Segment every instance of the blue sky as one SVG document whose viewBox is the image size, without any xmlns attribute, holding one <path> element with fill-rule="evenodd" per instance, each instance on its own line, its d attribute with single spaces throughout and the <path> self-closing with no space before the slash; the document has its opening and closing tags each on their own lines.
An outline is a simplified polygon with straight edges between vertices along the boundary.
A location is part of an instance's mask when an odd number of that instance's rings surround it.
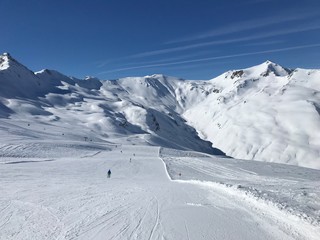
<svg viewBox="0 0 320 240">
<path fill-rule="evenodd" d="M 210 79 L 230 69 L 244 68 L 261 63 L 268 59 L 287 67 L 320 68 L 320 0 L 185 0 L 69 0 L 19 0 L 0 0 L 1 19 L 0 52 L 9 52 L 15 58 L 34 71 L 45 68 L 54 69 L 66 74 L 81 78 L 88 75 L 95 76 L 101 79 L 113 79 L 129 76 L 141 76 L 158 73 L 190 79 Z"/>
</svg>

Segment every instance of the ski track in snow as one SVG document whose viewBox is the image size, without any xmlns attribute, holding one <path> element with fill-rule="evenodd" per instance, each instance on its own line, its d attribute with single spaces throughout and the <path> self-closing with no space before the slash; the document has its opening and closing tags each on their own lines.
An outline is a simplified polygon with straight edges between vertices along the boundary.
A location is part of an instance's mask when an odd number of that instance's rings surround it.
<svg viewBox="0 0 320 240">
<path fill-rule="evenodd" d="M 152 228 L 151 233 L 150 235 L 149 240 L 152 239 L 154 232 L 157 227 L 159 223 L 159 202 L 157 198 L 155 198 L 156 206 L 157 206 L 156 211 L 156 220 L 154 226 Z"/>
<path fill-rule="evenodd" d="M 264 184 L 268 177 L 262 178 L 256 170 L 248 168 L 241 160 L 238 165 L 223 164 L 217 160 L 212 162 L 212 156 L 198 153 L 168 150 L 145 146 L 124 146 L 108 147 L 108 151 L 85 147 L 75 147 L 75 151 L 70 148 L 69 153 L 74 153 L 73 157 L 61 158 L 59 151 L 54 161 L 44 161 L 40 158 L 31 158 L 38 163 L 28 162 L 28 158 L 23 159 L 24 164 L 0 164 L 0 239 L 56 239 L 60 240 L 83 239 L 230 239 L 320 239 L 319 224 L 312 224 L 300 217 L 295 216 L 272 205 L 262 199 L 258 199 L 246 194 L 240 189 L 227 184 L 226 178 L 234 184 L 240 179 Z M 281 178 L 280 174 L 278 178 L 268 179 L 275 185 Z M 113 171 L 110 180 L 106 175 L 109 168 Z M 12 156 L 4 161 L 16 162 Z M 218 179 L 224 180 L 224 184 L 219 183 Z M 232 158 L 223 160 L 234 162 Z M 245 187 L 244 182 L 240 182 Z"/>
</svg>

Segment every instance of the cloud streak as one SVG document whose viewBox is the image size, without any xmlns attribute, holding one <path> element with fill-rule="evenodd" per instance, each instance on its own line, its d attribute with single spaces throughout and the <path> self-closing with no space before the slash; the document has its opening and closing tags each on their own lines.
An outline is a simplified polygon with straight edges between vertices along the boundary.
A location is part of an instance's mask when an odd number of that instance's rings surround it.
<svg viewBox="0 0 320 240">
<path fill-rule="evenodd" d="M 210 50 L 203 50 L 201 51 L 196 51 L 198 52 L 182 55 L 183 56 L 179 55 L 178 57 L 173 57 L 161 59 L 154 61 L 145 61 L 141 62 L 141 61 L 137 63 L 135 62 L 137 64 L 146 64 L 151 62 L 152 63 L 158 63 L 165 62 L 171 60 L 180 60 L 192 57 L 196 57 L 203 54 L 214 53 L 218 52 L 215 49 L 214 51 Z M 144 57 L 144 53 L 148 57 L 147 55 L 150 54 L 150 56 L 165 54 L 166 52 L 161 50 L 159 50 L 154 51 L 142 53 L 131 55 L 119 58 L 115 60 L 110 59 L 110 60 L 102 62 L 100 62 L 97 66 L 98 68 L 102 68 L 103 67 L 109 63 L 117 62 L 125 60 L 132 59 L 140 58 Z M 128 65 L 132 65 L 132 63 L 128 63 L 130 64 L 125 64 Z M 173 51 L 180 51 L 178 50 L 174 50 L 173 48 Z M 172 52 L 169 50 L 168 48 L 168 52 Z"/>
<path fill-rule="evenodd" d="M 202 33 L 197 35 L 179 39 L 168 41 L 166 44 L 180 43 L 183 42 L 198 40 L 213 37 L 217 37 L 240 32 L 247 31 L 263 27 L 271 26 L 277 24 L 296 21 L 303 20 L 316 15 L 319 15 L 317 11 L 316 13 L 310 13 L 307 15 L 303 15 L 299 14 L 283 16 L 284 14 L 272 17 L 265 18 L 261 19 L 254 19 L 240 22 L 232 24 L 219 28 Z"/>
<path fill-rule="evenodd" d="M 256 40 L 266 38 L 273 37 L 290 34 L 309 31 L 316 30 L 320 29 L 320 24 L 318 23 L 314 23 L 316 24 L 301 26 L 297 26 L 291 29 L 278 30 L 265 33 L 262 33 L 251 36 L 244 37 L 219 40 L 204 42 L 177 47 L 163 49 L 145 52 L 133 55 L 127 57 L 127 59 L 147 57 L 176 52 L 186 50 L 203 47 L 217 45 L 234 43 L 246 41 Z"/>
<path fill-rule="evenodd" d="M 269 45 L 280 44 L 286 42 L 283 40 L 271 40 L 267 41 L 263 41 L 252 43 L 245 44 L 245 46 L 262 46 Z"/>
<path fill-rule="evenodd" d="M 320 47 L 320 43 L 316 43 L 318 44 L 301 45 L 292 47 L 273 49 L 262 51 L 251 52 L 247 53 L 243 53 L 213 57 L 189 60 L 174 62 L 165 63 L 157 64 L 150 64 L 132 67 L 114 69 L 114 70 L 100 72 L 98 75 L 109 73 L 125 71 L 137 69 L 150 68 L 168 66 L 178 65 L 181 64 L 194 63 L 207 61 L 214 60 L 226 59 L 230 58 L 247 56 L 263 54 L 270 53 L 282 52 L 287 51 L 316 47 Z"/>
<path fill-rule="evenodd" d="M 128 67 L 140 64 L 140 65 L 145 64 L 156 64 L 171 61 L 185 60 L 188 58 L 200 57 L 200 56 L 205 54 L 208 55 L 208 53 L 214 54 L 212 53 L 217 53 L 217 51 L 210 51 L 204 50 L 206 51 L 197 51 L 193 53 L 190 54 L 180 55 L 176 57 L 172 57 L 164 58 L 153 61 L 143 61 L 130 63 L 123 65 Z"/>
</svg>

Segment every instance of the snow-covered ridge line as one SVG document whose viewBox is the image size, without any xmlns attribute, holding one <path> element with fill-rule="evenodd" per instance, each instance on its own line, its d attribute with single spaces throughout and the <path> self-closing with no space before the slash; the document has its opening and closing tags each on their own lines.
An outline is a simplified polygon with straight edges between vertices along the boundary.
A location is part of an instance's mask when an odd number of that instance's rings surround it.
<svg viewBox="0 0 320 240">
<path fill-rule="evenodd" d="M 311 168 L 320 169 L 320 81 L 320 70 L 288 69 L 270 61 L 248 68 L 229 71 L 213 79 L 205 81 L 184 80 L 159 74 L 142 77 L 131 77 L 115 80 L 99 80 L 93 77 L 88 77 L 84 80 L 66 76 L 54 70 L 44 70 L 34 73 L 7 54 L 0 55 L 0 119 L 10 119 L 20 125 L 21 120 L 35 124 L 42 130 L 48 122 L 56 126 L 61 138 L 65 127 L 76 126 L 80 128 L 72 139 L 94 139 L 98 141 L 107 141 L 110 136 L 129 136 L 141 143 L 209 153 L 225 154 L 234 158 L 291 164 Z M 16 136 L 17 131 L 5 131 L 2 133 Z M 37 137 L 44 137 L 47 132 L 43 130 Z"/>
</svg>

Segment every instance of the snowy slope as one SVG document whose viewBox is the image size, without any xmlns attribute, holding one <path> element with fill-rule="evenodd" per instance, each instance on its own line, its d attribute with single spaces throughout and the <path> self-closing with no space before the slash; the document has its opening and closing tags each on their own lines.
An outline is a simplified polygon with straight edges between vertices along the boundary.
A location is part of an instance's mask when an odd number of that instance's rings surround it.
<svg viewBox="0 0 320 240">
<path fill-rule="evenodd" d="M 194 102 L 183 114 L 184 118 L 201 133 L 202 138 L 209 140 L 228 155 L 236 158 L 260 160 L 270 162 L 286 163 L 320 169 L 320 116 L 319 112 L 320 96 L 319 88 L 320 76 L 320 70 L 311 70 L 297 69 L 293 71 L 285 69 L 274 63 L 268 61 L 260 65 L 246 69 L 227 72 L 208 82 L 212 88 L 207 90 L 208 95 L 200 98 L 198 102 Z M 197 117 L 201 114 L 201 118 Z"/>
<path fill-rule="evenodd" d="M 13 124 L 29 128 L 28 124 L 40 126 L 41 132 L 36 134 L 38 139 L 62 137 L 66 128 L 71 127 L 75 130 L 72 134 L 74 140 L 105 141 L 115 137 L 138 143 L 213 153 L 224 153 L 234 158 L 284 163 L 320 169 L 320 91 L 319 87 L 320 71 L 300 69 L 291 70 L 269 61 L 247 69 L 230 71 L 208 81 L 191 81 L 160 75 L 125 78 L 111 81 L 107 80 L 103 81 L 93 78 L 82 80 L 68 77 L 54 70 L 44 70 L 34 73 L 15 60 L 8 53 L 0 56 L 0 116 L 4 124 Z M 45 130 L 48 124 L 56 129 L 55 136 Z M 16 135 L 2 127 L 3 134 Z"/>
<path fill-rule="evenodd" d="M 109 141 L 110 137 L 126 138 L 132 136 L 126 140 L 140 143 L 173 147 L 180 149 L 192 149 L 212 153 L 223 154 L 222 152 L 211 147 L 210 143 L 200 139 L 194 129 L 186 124 L 179 114 L 174 109 L 175 101 L 170 92 L 165 92 L 166 85 L 159 82 L 157 76 L 148 78 L 124 79 L 117 81 L 101 81 L 91 78 L 83 80 L 68 77 L 56 71 L 50 70 L 44 70 L 34 73 L 13 59 L 9 54 L 1 56 L 2 67 L 0 73 L 0 82 L 3 87 L 0 92 L 0 113 L 2 123 L 0 129 L 3 135 L 9 134 L 14 138 L 19 137 L 20 131 L 9 131 L 6 125 L 10 124 L 19 128 L 29 129 L 33 137 L 40 140 L 55 139 L 59 136 L 62 140 L 68 138 L 65 134 L 68 127 L 73 129 L 71 138 L 80 141 Z M 135 82 L 143 81 L 138 86 Z M 47 129 L 54 128 L 54 133 Z M 39 129 L 34 132 L 34 128 Z M 160 105 L 158 96 L 161 100 Z M 24 136 L 24 130 L 21 135 Z"/>
<path fill-rule="evenodd" d="M 296 239 L 319 240 L 319 199 L 320 195 L 319 182 L 320 171 L 299 167 L 257 162 L 239 161 L 227 158 L 223 159 L 199 153 L 165 149 L 160 151 L 158 147 L 147 146 L 106 144 L 98 145 L 89 143 L 80 145 L 69 140 L 67 144 L 59 141 L 60 146 L 65 144 L 67 153 L 73 152 L 72 156 L 63 157 L 60 152 L 62 148 L 33 148 L 33 155 L 44 156 L 50 151 L 50 158 L 23 158 L 3 157 L 4 162 L 0 166 L 1 175 L 0 182 L 0 239 L 42 239 L 96 239 L 166 239 L 170 240 L 179 239 Z M 165 161 L 171 177 L 178 180 L 171 181 L 164 165 L 159 156 Z M 113 171 L 110 180 L 106 175 L 109 168 Z M 28 149 L 21 148 L 15 151 L 22 153 Z"/>
</svg>

